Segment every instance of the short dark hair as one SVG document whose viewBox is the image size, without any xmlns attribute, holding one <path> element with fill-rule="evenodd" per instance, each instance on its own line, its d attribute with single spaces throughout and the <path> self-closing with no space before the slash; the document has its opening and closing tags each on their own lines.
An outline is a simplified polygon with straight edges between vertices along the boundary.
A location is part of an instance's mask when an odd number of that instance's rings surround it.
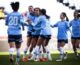
<svg viewBox="0 0 80 65">
<path fill-rule="evenodd" d="M 16 3 L 12 2 L 11 5 L 11 6 L 13 10 L 14 11 L 18 11 L 19 7 L 19 2 L 14 2 Z"/>
</svg>

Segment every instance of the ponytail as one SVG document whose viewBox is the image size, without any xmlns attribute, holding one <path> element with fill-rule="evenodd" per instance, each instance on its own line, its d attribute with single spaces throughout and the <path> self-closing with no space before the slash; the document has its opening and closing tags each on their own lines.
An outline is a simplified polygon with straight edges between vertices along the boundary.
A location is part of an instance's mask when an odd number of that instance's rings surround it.
<svg viewBox="0 0 80 65">
<path fill-rule="evenodd" d="M 69 19 L 64 11 L 63 13 L 62 11 L 63 16 L 66 17 L 66 21 L 69 21 Z"/>
<path fill-rule="evenodd" d="M 69 21 L 69 19 L 66 15 L 66 21 Z"/>
<path fill-rule="evenodd" d="M 47 19 L 50 19 L 50 16 L 46 15 L 45 15 Z"/>
<path fill-rule="evenodd" d="M 49 17 L 46 13 L 46 9 L 41 9 L 41 14 L 46 16 L 47 19 L 50 19 L 50 15 Z"/>
</svg>

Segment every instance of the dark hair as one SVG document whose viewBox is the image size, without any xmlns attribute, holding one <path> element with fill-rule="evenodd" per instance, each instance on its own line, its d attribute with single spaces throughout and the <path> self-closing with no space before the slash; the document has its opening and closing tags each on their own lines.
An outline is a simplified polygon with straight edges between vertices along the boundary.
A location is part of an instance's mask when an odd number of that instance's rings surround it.
<svg viewBox="0 0 80 65">
<path fill-rule="evenodd" d="M 41 9 L 41 11 L 42 15 L 46 15 L 46 9 Z"/>
<path fill-rule="evenodd" d="M 63 14 L 64 17 L 66 17 L 66 21 L 70 21 L 69 20 L 65 12 L 60 13 Z"/>
<path fill-rule="evenodd" d="M 78 13 L 78 10 L 76 10 L 75 9 L 74 14 Z"/>
<path fill-rule="evenodd" d="M 46 15 L 46 18 L 49 19 L 50 19 L 50 16 Z"/>
<path fill-rule="evenodd" d="M 33 7 L 31 4 L 29 7 Z"/>
<path fill-rule="evenodd" d="M 34 8 L 34 10 L 35 12 L 35 9 L 39 9 L 40 13 L 41 11 L 42 10 L 38 7 Z"/>
<path fill-rule="evenodd" d="M 14 8 L 15 3 L 14 2 L 10 2 L 12 3 L 10 4 L 12 8 L 13 10 Z"/>
<path fill-rule="evenodd" d="M 46 9 L 41 9 L 41 14 L 46 16 L 47 19 L 50 19 L 50 15 L 49 17 L 46 13 Z"/>
<path fill-rule="evenodd" d="M 74 15 L 77 14 L 77 18 L 80 18 L 80 10 L 75 10 L 74 13 Z"/>
<path fill-rule="evenodd" d="M 16 3 L 12 2 L 11 5 L 11 6 L 13 10 L 14 11 L 18 11 L 19 7 L 19 2 L 14 2 Z"/>
</svg>

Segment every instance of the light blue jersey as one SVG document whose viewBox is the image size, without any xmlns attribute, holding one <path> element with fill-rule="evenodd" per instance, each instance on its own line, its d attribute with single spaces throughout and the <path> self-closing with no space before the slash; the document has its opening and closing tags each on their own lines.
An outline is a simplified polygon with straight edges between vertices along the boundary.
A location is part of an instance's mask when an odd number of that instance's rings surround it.
<svg viewBox="0 0 80 65">
<path fill-rule="evenodd" d="M 31 20 L 33 23 L 35 18 L 34 14 L 27 13 L 27 18 Z M 28 25 L 28 32 L 32 32 L 33 26 L 32 25 Z"/>
<path fill-rule="evenodd" d="M 36 31 L 32 32 L 32 35 L 40 35 L 41 29 L 42 29 L 41 26 L 42 20 L 41 16 L 35 16 L 35 19 L 33 23 L 32 21 L 32 24 L 30 25 L 32 25 L 34 30 Z"/>
<path fill-rule="evenodd" d="M 24 20 L 21 14 L 17 12 L 13 12 L 9 14 L 8 15 L 6 18 L 6 25 L 8 26 L 8 30 L 6 31 L 8 31 L 8 35 L 17 35 L 21 34 L 21 28 L 22 24 L 25 24 Z"/>
<path fill-rule="evenodd" d="M 70 27 L 72 27 L 72 37 L 80 37 L 80 19 L 73 19 L 70 23 Z"/>
<path fill-rule="evenodd" d="M 60 40 L 64 40 L 68 39 L 67 31 L 69 30 L 69 26 L 67 21 L 60 21 L 56 23 L 53 27 L 58 27 L 58 32 L 57 39 Z"/>
<path fill-rule="evenodd" d="M 41 15 L 41 16 L 35 18 L 35 20 L 33 24 L 34 27 L 33 27 L 35 31 L 34 33 L 33 31 L 33 34 L 40 35 L 51 35 L 51 29 L 49 20 L 46 19 L 46 17 Z"/>
<path fill-rule="evenodd" d="M 41 28 L 42 28 L 40 34 L 41 35 L 51 35 L 51 31 L 50 22 L 48 19 L 47 20 L 45 16 L 40 16 L 42 17 Z"/>
</svg>

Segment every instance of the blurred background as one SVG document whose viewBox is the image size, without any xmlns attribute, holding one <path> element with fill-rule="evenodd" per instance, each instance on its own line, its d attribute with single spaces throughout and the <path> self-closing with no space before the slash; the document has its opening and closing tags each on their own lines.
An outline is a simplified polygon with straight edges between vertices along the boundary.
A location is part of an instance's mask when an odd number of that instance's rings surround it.
<svg viewBox="0 0 80 65">
<path fill-rule="evenodd" d="M 10 13 L 8 12 L 12 12 L 12 10 L 10 6 L 11 1 L 12 2 L 19 1 L 20 3 L 20 7 L 19 12 L 22 13 L 28 11 L 28 6 L 33 5 L 31 6 L 36 7 L 45 8 L 47 10 L 47 14 L 51 17 L 50 22 L 51 20 L 51 24 L 55 24 L 56 22 L 60 20 L 60 13 L 62 12 L 66 12 L 68 17 L 69 17 L 69 20 L 72 20 L 73 18 L 73 13 L 75 9 L 80 9 L 80 3 L 79 5 L 80 1 L 80 0 L 0 0 L 0 52 L 7 52 L 9 47 L 8 48 L 7 35 L 7 26 L 5 26 L 5 19 L 3 19 L 7 16 L 4 14 L 7 14 L 2 12 L 4 11 Z M 54 51 L 57 50 L 57 45 L 56 47 L 57 43 L 57 38 L 56 40 L 57 32 L 57 28 L 53 28 L 55 29 L 52 29 L 52 37 L 50 42 L 49 45 L 50 50 Z M 21 51 L 23 51 L 23 50 L 26 45 L 26 39 L 27 31 L 27 27 L 25 27 L 25 31 L 22 31 L 23 36 L 23 40 L 24 42 L 22 44 Z M 72 46 L 70 42 L 70 35 L 71 37 L 70 32 L 68 32 L 69 43 L 66 45 L 65 49 L 67 50 L 71 50 L 72 48 Z"/>
</svg>

